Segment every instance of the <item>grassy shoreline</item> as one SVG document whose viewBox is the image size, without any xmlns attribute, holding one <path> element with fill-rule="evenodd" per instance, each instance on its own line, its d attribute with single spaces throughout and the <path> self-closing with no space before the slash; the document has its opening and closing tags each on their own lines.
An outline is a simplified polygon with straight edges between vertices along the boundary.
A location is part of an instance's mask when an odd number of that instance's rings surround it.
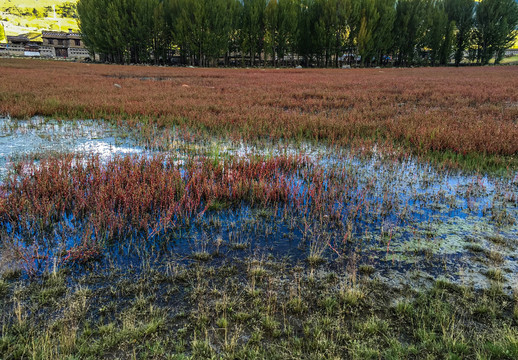
<svg viewBox="0 0 518 360">
<path fill-rule="evenodd" d="M 37 281 L 26 281 L 11 273 L 0 282 L 0 305 L 3 323 L 0 350 L 4 358 L 108 358 L 234 359 L 323 359 L 394 359 L 485 358 L 512 359 L 518 356 L 517 295 L 506 295 L 497 280 L 487 290 L 477 290 L 438 279 L 427 289 L 415 290 L 409 287 L 390 287 L 375 279 L 376 275 L 350 264 L 323 265 L 315 267 L 274 258 L 250 255 L 243 258 L 223 259 L 185 263 L 172 261 L 159 268 L 144 268 L 131 271 L 117 268 L 87 272 L 75 278 L 68 269 L 49 275 Z"/>
</svg>

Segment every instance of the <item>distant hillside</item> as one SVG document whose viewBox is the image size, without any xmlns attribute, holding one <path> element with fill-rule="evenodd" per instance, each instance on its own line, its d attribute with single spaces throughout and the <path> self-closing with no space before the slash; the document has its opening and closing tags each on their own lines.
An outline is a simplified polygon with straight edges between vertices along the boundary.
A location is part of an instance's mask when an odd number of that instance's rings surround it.
<svg viewBox="0 0 518 360">
<path fill-rule="evenodd" d="M 16 35 L 31 32 L 40 32 L 43 30 L 66 31 L 70 29 L 74 31 L 78 30 L 77 14 L 76 5 L 78 0 L 0 0 L 0 21 L 4 28 L 6 35 Z"/>
</svg>

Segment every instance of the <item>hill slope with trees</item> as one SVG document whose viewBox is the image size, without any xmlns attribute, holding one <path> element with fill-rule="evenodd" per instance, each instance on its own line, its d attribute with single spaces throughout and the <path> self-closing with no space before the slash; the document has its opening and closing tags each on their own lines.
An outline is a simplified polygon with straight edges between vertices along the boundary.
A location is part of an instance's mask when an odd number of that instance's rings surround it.
<svg viewBox="0 0 518 360">
<path fill-rule="evenodd" d="M 78 32 L 77 0 L 2 0 L 0 3 L 0 21 L 5 29 L 6 35 L 18 35 L 24 33 L 46 30 L 63 31 L 67 31 L 71 29 Z"/>
</svg>

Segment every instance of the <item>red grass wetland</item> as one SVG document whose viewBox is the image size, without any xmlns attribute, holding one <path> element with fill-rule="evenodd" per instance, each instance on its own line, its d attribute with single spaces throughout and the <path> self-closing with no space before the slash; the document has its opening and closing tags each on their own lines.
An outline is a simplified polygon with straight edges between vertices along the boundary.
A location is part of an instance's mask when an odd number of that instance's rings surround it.
<svg viewBox="0 0 518 360">
<path fill-rule="evenodd" d="M 517 358 L 518 350 L 518 78 L 516 66 L 442 68 L 324 69 L 226 69 L 126 66 L 12 59 L 1 59 L 0 74 L 0 358 L 48 358 L 309 359 Z"/>
</svg>

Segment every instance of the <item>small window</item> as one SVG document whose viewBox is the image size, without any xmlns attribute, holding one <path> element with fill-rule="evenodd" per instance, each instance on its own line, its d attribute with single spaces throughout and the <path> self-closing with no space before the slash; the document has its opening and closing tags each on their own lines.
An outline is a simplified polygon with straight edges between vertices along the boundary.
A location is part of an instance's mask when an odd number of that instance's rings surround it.
<svg viewBox="0 0 518 360">
<path fill-rule="evenodd" d="M 53 39 L 48 39 L 48 44 L 51 45 L 53 44 Z"/>
<path fill-rule="evenodd" d="M 76 46 L 80 46 L 81 44 L 79 39 L 75 39 L 75 44 Z"/>
<path fill-rule="evenodd" d="M 63 45 L 63 40 L 62 39 L 58 39 L 58 45 Z"/>
</svg>

